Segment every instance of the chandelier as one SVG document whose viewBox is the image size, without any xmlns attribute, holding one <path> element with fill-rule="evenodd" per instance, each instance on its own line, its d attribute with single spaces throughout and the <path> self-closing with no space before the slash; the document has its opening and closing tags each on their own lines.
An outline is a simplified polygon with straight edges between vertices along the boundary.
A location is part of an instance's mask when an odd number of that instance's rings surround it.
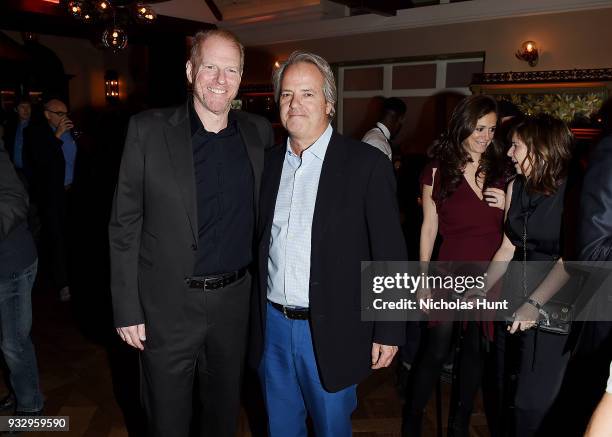
<svg viewBox="0 0 612 437">
<path fill-rule="evenodd" d="M 76 19 L 84 23 L 101 23 L 104 27 L 104 31 L 102 32 L 101 41 L 104 46 L 115 51 L 120 51 L 127 47 L 128 41 L 128 37 L 127 28 L 130 22 L 134 21 L 138 23 L 151 23 L 155 21 L 157 17 L 156 13 L 149 5 L 132 0 L 64 0 L 63 2 L 69 14 Z"/>
</svg>

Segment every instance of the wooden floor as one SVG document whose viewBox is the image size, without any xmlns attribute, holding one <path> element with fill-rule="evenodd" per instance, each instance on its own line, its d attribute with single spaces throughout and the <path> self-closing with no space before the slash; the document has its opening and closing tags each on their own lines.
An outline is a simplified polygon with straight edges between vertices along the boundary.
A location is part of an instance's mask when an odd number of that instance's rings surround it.
<svg viewBox="0 0 612 437">
<path fill-rule="evenodd" d="M 51 294 L 38 291 L 34 293 L 34 321 L 33 336 L 38 356 L 42 388 L 46 398 L 45 415 L 70 416 L 70 431 L 57 435 L 68 436 L 101 437 L 143 437 L 142 420 L 138 406 L 137 355 L 118 341 L 106 314 L 110 314 L 109 301 L 100 295 L 76 296 L 71 304 L 62 304 Z M 361 437 L 391 437 L 400 435 L 401 415 L 401 401 L 397 393 L 395 369 L 388 369 L 374 374 L 359 386 L 359 406 L 353 416 L 354 435 Z M 472 419 L 471 435 L 479 437 L 489 436 L 480 400 Z M 432 399 L 426 413 L 424 428 L 426 436 L 436 436 L 434 403 Z M 239 437 L 245 437 L 262 433 L 252 433 L 244 410 L 240 420 Z M 449 387 L 443 383 L 444 424 L 446 420 Z M 262 413 L 255 414 L 257 420 L 265 419 Z M 30 437 L 43 434 L 29 433 Z"/>
</svg>

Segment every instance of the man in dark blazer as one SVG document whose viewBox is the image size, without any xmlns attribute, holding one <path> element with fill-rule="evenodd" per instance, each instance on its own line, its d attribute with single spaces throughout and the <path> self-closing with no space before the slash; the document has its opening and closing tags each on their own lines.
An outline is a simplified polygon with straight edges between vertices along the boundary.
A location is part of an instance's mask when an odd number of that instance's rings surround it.
<svg viewBox="0 0 612 437">
<path fill-rule="evenodd" d="M 589 164 L 583 182 L 580 202 L 577 247 L 580 261 L 603 262 L 612 261 L 612 175 L 609 171 L 612 167 L 612 99 L 609 99 L 599 112 L 603 120 L 604 136 L 594 149 L 589 158 Z M 612 358 L 612 321 L 593 321 L 582 324 L 578 344 L 574 351 L 574 355 L 565 378 L 577 388 L 571 393 L 574 400 L 576 391 L 580 392 L 581 405 L 570 404 L 574 418 L 573 423 L 577 424 L 577 433 L 582 433 L 592 412 L 604 393 L 609 372 L 609 365 Z M 601 314 L 606 313 L 606 306 L 596 305 Z"/>
<path fill-rule="evenodd" d="M 360 284 L 361 260 L 406 260 L 406 252 L 395 195 L 395 181 L 391 164 L 384 154 L 364 143 L 352 140 L 335 132 L 330 125 L 336 99 L 336 89 L 332 72 L 326 60 L 312 53 L 294 52 L 275 75 L 275 94 L 280 107 L 281 121 L 289 134 L 288 142 L 267 152 L 262 183 L 261 212 L 259 228 L 259 298 L 253 302 L 251 364 L 259 370 L 268 413 L 270 435 L 282 437 L 306 435 L 305 417 L 310 414 L 317 436 L 351 436 L 350 416 L 356 405 L 356 384 L 365 378 L 371 370 L 388 366 L 404 338 L 404 323 L 375 323 L 361 320 Z"/>
<path fill-rule="evenodd" d="M 199 386 L 203 435 L 235 437 L 240 404 L 240 388 L 247 337 L 251 279 L 248 269 L 252 261 L 255 224 L 264 149 L 273 143 L 271 124 L 261 117 L 229 109 L 238 91 L 243 68 L 244 48 L 231 33 L 219 29 L 196 34 L 186 72 L 193 91 L 186 104 L 178 108 L 146 111 L 135 116 L 130 121 L 110 223 L 111 279 L 115 324 L 122 339 L 141 351 L 143 400 L 151 437 L 185 437 L 189 434 L 194 380 Z"/>
<path fill-rule="evenodd" d="M 71 133 L 73 124 L 69 117 L 67 105 L 59 99 L 51 99 L 44 103 L 44 119 L 32 123 L 24 129 L 24 162 L 30 173 L 30 189 L 33 199 L 37 206 L 41 222 L 42 258 L 51 266 L 50 270 L 53 287 L 59 291 L 60 300 L 69 301 L 71 297 L 69 285 L 69 254 L 68 246 L 70 231 L 69 208 L 77 151 L 76 143 Z"/>
<path fill-rule="evenodd" d="M 30 174 L 24 162 L 23 150 L 24 142 L 23 131 L 29 125 L 32 113 L 32 107 L 31 102 L 28 97 L 22 96 L 17 102 L 14 116 L 10 118 L 5 127 L 3 141 L 10 158 L 13 163 L 20 178 L 25 182 L 29 179 Z"/>
</svg>

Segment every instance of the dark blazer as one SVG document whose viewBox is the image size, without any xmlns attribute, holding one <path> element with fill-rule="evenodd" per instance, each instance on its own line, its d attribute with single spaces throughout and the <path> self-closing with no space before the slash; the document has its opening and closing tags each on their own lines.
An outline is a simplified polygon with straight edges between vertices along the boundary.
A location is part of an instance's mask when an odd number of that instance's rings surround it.
<svg viewBox="0 0 612 437">
<path fill-rule="evenodd" d="M 176 108 L 150 110 L 133 116 L 130 120 L 109 227 L 111 266 L 111 286 L 115 324 L 119 328 L 147 322 L 147 329 L 154 323 L 172 323 L 172 314 L 181 314 L 181 294 L 186 292 L 185 278 L 193 275 L 198 239 L 198 225 L 194 168 L 189 116 L 186 104 Z M 273 133 L 270 123 L 262 117 L 236 110 L 235 117 L 252 166 L 255 185 L 254 200 L 258 199 L 263 161 L 264 149 L 273 143 Z"/>
<path fill-rule="evenodd" d="M 612 135 L 608 135 L 598 144 L 589 159 L 589 165 L 583 182 L 581 198 L 579 229 L 577 243 L 579 256 L 579 260 L 586 261 L 607 261 L 612 260 L 612 172 Z"/>
<path fill-rule="evenodd" d="M 43 206 L 54 206 L 63 201 L 64 191 L 65 161 L 62 149 L 63 141 L 55 137 L 54 132 L 46 120 L 45 120 L 28 125 L 24 130 L 23 160 L 31 174 L 30 181 L 32 194 L 36 202 Z"/>
<path fill-rule="evenodd" d="M 13 159 L 14 148 L 14 144 L 16 133 L 17 127 L 19 122 L 18 117 L 12 116 L 6 123 L 4 127 L 3 140 L 5 149 L 12 162 Z"/>
<path fill-rule="evenodd" d="M 334 392 L 361 381 L 370 371 L 372 342 L 398 346 L 404 343 L 405 323 L 361 322 L 360 261 L 377 260 L 407 260 L 406 248 L 400 225 L 396 196 L 396 184 L 391 163 L 385 155 L 370 145 L 344 137 L 334 131 L 329 144 L 321 172 L 312 226 L 310 284 L 309 294 L 311 331 L 321 380 L 326 390 Z M 258 297 L 252 301 L 252 315 L 250 365 L 257 367 L 261 359 L 265 334 L 267 274 L 270 234 L 286 148 L 284 144 L 267 151 L 262 187 L 260 223 L 258 231 L 259 239 L 259 284 Z"/>
</svg>

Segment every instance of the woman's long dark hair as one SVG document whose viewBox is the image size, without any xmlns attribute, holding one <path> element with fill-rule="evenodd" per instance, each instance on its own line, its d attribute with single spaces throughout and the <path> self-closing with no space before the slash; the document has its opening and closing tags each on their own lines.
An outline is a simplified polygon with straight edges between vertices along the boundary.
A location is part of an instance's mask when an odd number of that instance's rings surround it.
<svg viewBox="0 0 612 437">
<path fill-rule="evenodd" d="M 451 116 L 447 130 L 443 133 L 439 141 L 432 146 L 429 151 L 429 156 L 439 162 L 436 174 L 437 183 L 432 196 L 437 206 L 453 194 L 462 180 L 465 167 L 472 160 L 471 156 L 464 146 L 464 142 L 474 131 L 479 119 L 491 113 L 498 114 L 498 108 L 495 99 L 486 95 L 472 95 L 462 100 L 456 107 Z M 506 161 L 502 144 L 494 138 L 481 157 L 476 173 L 476 181 L 479 177 L 484 176 L 483 190 L 504 179 L 506 175 Z M 499 118 L 497 124 L 499 127 Z"/>
<path fill-rule="evenodd" d="M 524 164 L 531 165 L 531 170 L 525 185 L 527 191 L 548 195 L 554 194 L 563 181 L 567 177 L 574 137 L 570 130 L 564 122 L 548 114 L 539 114 L 531 117 L 527 117 L 511 128 L 509 135 L 510 139 L 515 134 L 527 147 L 528 153 L 523 163 L 518 163 L 524 168 Z"/>
</svg>

